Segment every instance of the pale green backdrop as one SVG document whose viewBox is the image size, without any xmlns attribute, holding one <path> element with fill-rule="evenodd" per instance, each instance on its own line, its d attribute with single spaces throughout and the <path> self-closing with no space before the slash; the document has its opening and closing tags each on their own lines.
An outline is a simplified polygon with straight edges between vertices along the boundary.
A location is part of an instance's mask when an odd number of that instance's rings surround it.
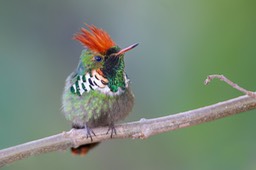
<svg viewBox="0 0 256 170">
<path fill-rule="evenodd" d="M 79 43 L 72 40 L 72 36 L 86 22 L 105 29 L 109 33 L 119 46 L 124 47 L 133 43 L 139 42 L 140 46 L 126 54 L 126 70 L 132 82 L 132 86 L 136 97 L 136 104 L 133 112 L 125 121 L 133 121 L 142 118 L 152 118 L 197 108 L 242 95 L 222 82 L 215 81 L 207 87 L 202 84 L 208 74 L 219 73 L 224 74 L 242 86 L 252 90 L 256 89 L 255 65 L 256 59 L 256 1 L 246 0 L 161 0 L 155 1 L 137 0 L 121 1 L 115 0 L 101 1 L 97 0 L 91 1 L 82 0 L 70 1 L 30 0 L 0 0 L 0 7 L 0 149 L 59 133 L 70 128 L 70 123 L 65 120 L 61 112 L 61 97 L 65 79 L 72 70 L 76 67 L 82 47 Z M 77 169 L 114 169 L 129 170 L 133 169 L 144 170 L 166 169 L 179 170 L 214 170 L 218 169 L 229 170 L 256 170 L 256 140 L 255 127 L 256 111 L 252 111 L 213 122 L 154 136 L 145 140 L 112 140 L 102 144 L 85 157 L 75 157 L 68 152 L 60 152 L 45 154 L 20 161 L 2 168 L 6 170 L 23 169 L 30 170 L 34 169 L 41 170 L 60 169 L 64 170 Z"/>
</svg>

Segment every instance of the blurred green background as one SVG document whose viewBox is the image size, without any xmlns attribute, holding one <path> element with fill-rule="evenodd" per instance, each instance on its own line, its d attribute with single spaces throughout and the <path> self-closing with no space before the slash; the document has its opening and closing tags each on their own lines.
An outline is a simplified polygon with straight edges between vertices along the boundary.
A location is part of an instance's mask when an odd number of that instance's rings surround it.
<svg viewBox="0 0 256 170">
<path fill-rule="evenodd" d="M 70 129 L 70 123 L 65 120 L 61 112 L 61 97 L 65 79 L 76 67 L 82 47 L 79 43 L 72 40 L 72 35 L 81 28 L 85 22 L 105 29 L 119 46 L 123 47 L 139 41 L 140 46 L 126 54 L 126 70 L 132 82 L 132 87 L 136 96 L 136 104 L 132 114 L 125 121 L 129 121 L 157 117 L 197 108 L 242 95 L 222 82 L 215 81 L 208 86 L 204 86 L 203 82 L 207 75 L 215 73 L 223 74 L 247 89 L 256 90 L 256 80 L 253 75 L 256 70 L 255 64 L 256 60 L 256 1 L 246 0 L 216 0 L 212 1 L 196 0 L 163 0 L 153 1 L 139 0 L 119 1 L 115 0 L 101 1 L 96 0 L 92 1 L 80 0 L 70 1 L 30 0 L 1 0 L 0 5 L 0 133 L 1 138 L 0 145 L 1 149 L 58 133 Z M 255 128 L 256 110 L 245 113 L 201 125 L 154 136 L 145 140 L 114 140 L 105 142 L 92 151 L 85 157 L 75 157 L 68 152 L 59 152 L 46 154 L 19 161 L 3 168 L 7 170 L 20 169 L 35 169 L 39 170 L 50 169 L 117 169 L 128 170 L 132 169 L 149 170 L 162 169 L 185 170 L 213 170 L 217 169 L 234 170 L 256 170 L 256 139 Z"/>
</svg>

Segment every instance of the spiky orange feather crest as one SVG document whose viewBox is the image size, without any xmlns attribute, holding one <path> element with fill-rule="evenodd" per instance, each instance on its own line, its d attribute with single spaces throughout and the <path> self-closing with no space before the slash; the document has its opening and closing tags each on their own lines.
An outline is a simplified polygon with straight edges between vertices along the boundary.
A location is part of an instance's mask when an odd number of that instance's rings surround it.
<svg viewBox="0 0 256 170">
<path fill-rule="evenodd" d="M 86 24 L 90 31 L 84 28 L 81 28 L 81 33 L 78 33 L 74 35 L 74 39 L 79 41 L 80 42 L 89 49 L 95 52 L 102 53 L 100 54 L 105 54 L 107 50 L 115 46 L 116 46 L 115 42 L 112 40 L 108 33 L 103 30 L 103 29 L 95 27 L 96 26 L 92 25 L 91 26 Z"/>
</svg>

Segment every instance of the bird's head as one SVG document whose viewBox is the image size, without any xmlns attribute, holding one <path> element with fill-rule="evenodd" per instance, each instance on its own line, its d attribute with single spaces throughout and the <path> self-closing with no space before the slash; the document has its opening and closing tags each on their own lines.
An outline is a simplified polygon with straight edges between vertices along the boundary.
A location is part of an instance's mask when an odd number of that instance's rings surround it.
<svg viewBox="0 0 256 170">
<path fill-rule="evenodd" d="M 102 29 L 98 28 L 93 25 L 85 25 L 90 29 L 81 28 L 81 32 L 78 33 L 74 35 L 74 39 L 79 41 L 82 45 L 84 45 L 87 49 L 81 57 L 81 61 L 84 67 L 89 71 L 96 70 L 101 73 L 101 74 L 107 78 L 110 78 L 116 76 L 117 71 L 123 71 L 124 69 L 124 54 L 138 45 L 138 43 L 132 45 L 122 49 L 116 45 L 116 44 L 107 33 Z"/>
</svg>

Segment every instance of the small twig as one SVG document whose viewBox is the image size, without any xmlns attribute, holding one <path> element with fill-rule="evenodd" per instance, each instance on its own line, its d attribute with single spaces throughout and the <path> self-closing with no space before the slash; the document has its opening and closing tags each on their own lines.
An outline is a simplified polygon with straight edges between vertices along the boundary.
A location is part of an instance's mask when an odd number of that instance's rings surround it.
<svg viewBox="0 0 256 170">
<path fill-rule="evenodd" d="M 212 79 L 216 78 L 227 83 L 228 84 L 232 87 L 245 94 L 251 97 L 256 98 L 256 94 L 253 92 L 245 89 L 241 87 L 227 78 L 223 75 L 219 75 L 215 74 L 216 75 L 211 75 L 207 76 L 206 80 L 205 80 L 204 84 L 207 85 L 212 81 Z"/>
</svg>

